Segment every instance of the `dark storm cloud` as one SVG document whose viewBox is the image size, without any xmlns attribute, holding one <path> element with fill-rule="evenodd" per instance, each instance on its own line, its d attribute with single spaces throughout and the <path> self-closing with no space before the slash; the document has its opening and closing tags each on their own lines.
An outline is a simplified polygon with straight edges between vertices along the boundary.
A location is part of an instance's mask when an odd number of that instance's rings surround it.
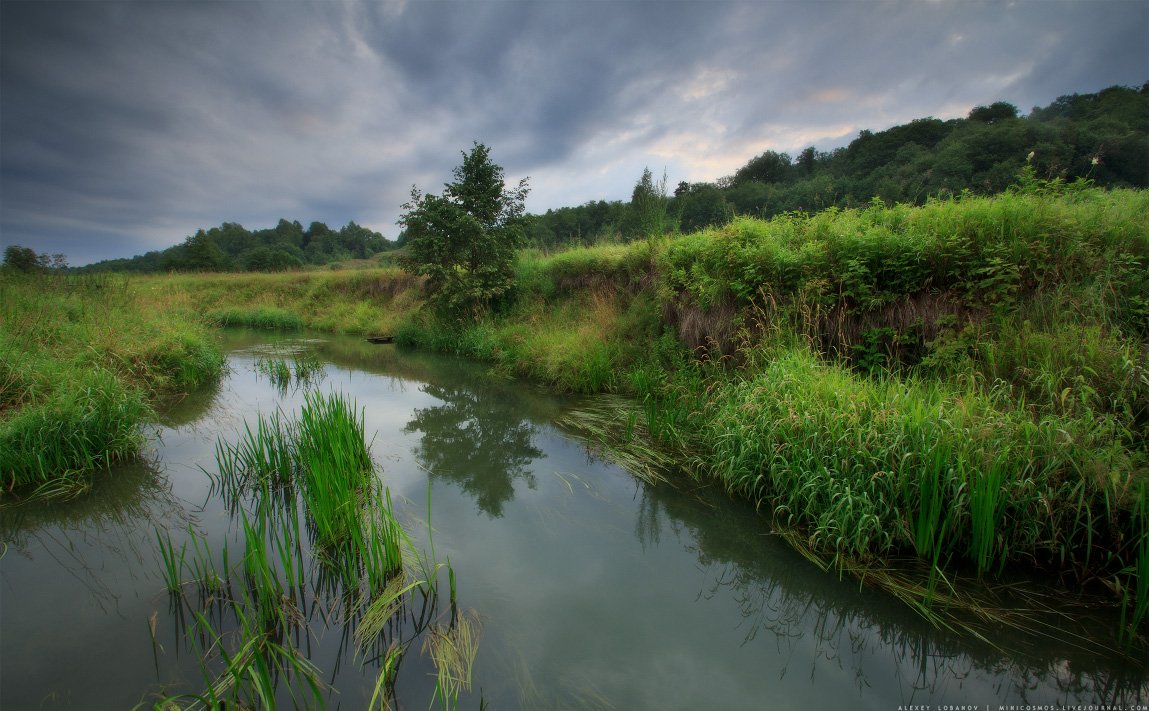
<svg viewBox="0 0 1149 711">
<path fill-rule="evenodd" d="M 959 116 L 975 105 L 1007 99 L 1025 111 L 1065 94 L 1149 80 L 1142 40 L 1149 16 L 1144 2 L 874 2 L 321 2 L 4 2 L 0 8 L 0 241 L 69 254 L 74 263 L 167 247 L 199 228 L 234 220 L 253 228 L 272 225 L 280 217 L 340 225 L 351 219 L 395 236 L 394 221 L 412 183 L 436 192 L 473 139 L 486 142 L 511 178 L 531 175 L 533 211 L 596 199 L 625 199 L 644 166 L 667 170 L 671 180 L 713 180 L 761 151 L 844 145 L 862 128 L 878 129 L 925 115 Z"/>
</svg>

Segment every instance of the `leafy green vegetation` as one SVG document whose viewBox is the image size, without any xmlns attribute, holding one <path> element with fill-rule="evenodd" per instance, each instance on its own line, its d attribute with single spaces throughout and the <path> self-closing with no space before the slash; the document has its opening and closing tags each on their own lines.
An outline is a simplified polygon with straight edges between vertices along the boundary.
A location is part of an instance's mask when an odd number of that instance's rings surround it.
<svg viewBox="0 0 1149 711">
<path fill-rule="evenodd" d="M 0 268 L 9 272 L 30 273 L 45 272 L 51 270 L 61 270 L 67 267 L 66 255 L 60 254 L 38 254 L 32 249 L 16 245 L 12 245 L 5 248 L 3 262 Z"/>
<path fill-rule="evenodd" d="M 321 222 L 312 222 L 306 229 L 299 222 L 281 219 L 275 227 L 250 231 L 239 224 L 226 222 L 217 227 L 199 230 L 179 245 L 127 259 L 105 260 L 83 268 L 85 272 L 222 272 L 226 271 L 279 272 L 353 259 L 364 259 L 377 253 L 395 249 L 396 245 L 378 233 L 351 222 L 338 230 L 333 230 Z"/>
<path fill-rule="evenodd" d="M 513 283 L 513 266 L 516 248 L 522 240 L 521 224 L 528 187 L 526 177 L 514 189 L 504 189 L 504 170 L 490 160 L 488 147 L 477 142 L 469 153 L 463 153 L 463 162 L 454 171 L 455 181 L 446 185 L 443 195 L 423 194 L 414 186 L 399 223 L 404 226 L 405 248 L 409 253 L 403 264 L 408 271 L 426 278 L 425 287 L 429 303 L 445 318 L 472 320 L 509 292 Z"/>
<path fill-rule="evenodd" d="M 1149 188 L 1145 164 L 1149 149 L 1149 84 L 1138 88 L 1114 86 L 1093 94 L 1063 96 L 1044 108 L 1036 107 L 1024 117 L 1006 101 L 973 108 L 966 118 L 943 120 L 927 116 L 880 132 L 864 130 L 848 146 L 824 153 L 811 146 L 794 156 L 769 150 L 750 159 L 732 175 L 710 183 L 679 183 L 663 209 L 663 231 L 689 233 L 725 224 L 735 215 L 767 218 L 791 212 L 813 213 L 828 208 L 864 208 L 875 195 L 885 204 L 923 204 L 933 197 L 997 194 L 1012 184 L 1018 172 L 1028 164 L 1043 180 L 1088 178 L 1103 187 Z M 529 217 L 528 236 L 534 247 L 547 248 L 643 238 L 650 234 L 653 181 L 646 170 L 630 201 L 598 201 L 579 206 L 554 209 Z"/>
<path fill-rule="evenodd" d="M 515 305 L 507 307 L 503 315 L 468 324 L 443 321 L 431 312 L 414 312 L 395 332 L 397 344 L 446 351 L 493 362 L 502 373 L 539 379 L 568 391 L 588 393 L 616 390 L 622 385 L 626 367 L 646 357 L 646 338 L 653 338 L 659 327 L 659 309 L 653 294 L 641 291 L 641 273 L 648 273 L 651 265 L 650 247 L 642 242 L 627 247 L 611 246 L 580 249 L 545 258 L 533 253 L 520 254 L 516 266 L 517 284 Z"/>
<path fill-rule="evenodd" d="M 454 575 L 450 570 L 452 623 L 444 626 L 435 621 L 440 566 L 419 556 L 395 516 L 390 495 L 378 478 L 364 434 L 362 415 L 346 397 L 307 391 L 298 418 L 290 419 L 278 412 L 247 425 L 237 444 L 218 443 L 213 481 L 242 525 L 243 557 L 232 563 L 227 546 L 215 552 L 189 528 L 192 551 L 157 532 L 161 570 L 174 603 L 188 621 L 184 639 L 197 646 L 204 682 L 202 691 L 166 697 L 156 707 L 233 706 L 272 708 L 289 699 L 293 705 L 321 709 L 332 692 L 309 657 L 314 628 L 334 622 L 347 625 L 358 651 L 381 668 L 375 696 L 393 703 L 395 674 L 401 658 L 420 636 L 439 673 L 436 696 L 448 708 L 469 685 L 471 665 L 478 650 L 477 620 L 455 614 Z M 397 615 L 414 624 L 395 624 Z"/>
<path fill-rule="evenodd" d="M 224 361 L 209 332 L 177 296 L 163 302 L 140 302 L 124 277 L 67 275 L 44 271 L 27 274 L 5 269 L 0 275 L 0 482 L 6 495 L 70 496 L 85 489 L 94 470 L 138 455 L 143 439 L 140 428 L 152 415 L 152 404 L 167 396 L 192 389 L 218 375 Z"/>
</svg>

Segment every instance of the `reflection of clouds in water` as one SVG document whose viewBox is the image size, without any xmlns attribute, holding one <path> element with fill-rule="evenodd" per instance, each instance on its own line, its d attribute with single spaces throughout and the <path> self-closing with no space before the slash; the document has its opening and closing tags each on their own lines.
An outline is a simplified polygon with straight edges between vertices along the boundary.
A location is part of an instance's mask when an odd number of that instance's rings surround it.
<svg viewBox="0 0 1149 711">
<path fill-rule="evenodd" d="M 87 592 L 86 602 L 109 614 L 116 611 L 122 579 L 135 580 L 152 577 L 155 528 L 184 528 L 194 520 L 175 496 L 154 462 L 137 462 L 95 474 L 91 491 L 72 500 L 6 505 L 0 518 L 0 539 L 9 547 L 3 562 L 6 586 L 16 580 L 36 585 L 56 574 L 74 578 Z"/>
<path fill-rule="evenodd" d="M 1101 702 L 1122 705 L 1144 703 L 1149 697 L 1149 667 L 1147 661 L 1117 660 L 1095 653 L 1067 630 L 1054 631 L 1058 638 L 1025 636 L 1000 628 L 987 634 L 988 642 L 935 627 L 885 594 L 860 588 L 856 581 L 821 572 L 769 531 L 766 521 L 750 510 L 732 515 L 730 507 L 714 508 L 664 488 L 645 487 L 636 519 L 636 535 L 648 545 L 657 544 L 661 533 L 672 532 L 684 549 L 693 553 L 706 571 L 707 582 L 698 594 L 701 601 L 727 597 L 737 605 L 743 618 L 744 645 L 771 642 L 784 662 L 781 675 L 796 674 L 817 680 L 828 674 L 849 681 L 864 697 L 899 698 L 903 704 L 950 702 L 986 703 L 1007 700 L 1018 703 L 1073 705 Z"/>
</svg>

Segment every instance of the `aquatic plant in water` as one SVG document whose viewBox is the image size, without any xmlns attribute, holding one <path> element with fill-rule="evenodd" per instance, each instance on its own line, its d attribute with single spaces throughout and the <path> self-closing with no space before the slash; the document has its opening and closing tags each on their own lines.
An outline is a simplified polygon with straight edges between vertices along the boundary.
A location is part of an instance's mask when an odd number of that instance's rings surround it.
<svg viewBox="0 0 1149 711">
<path fill-rule="evenodd" d="M 321 380 L 324 374 L 322 363 L 314 353 L 306 352 L 294 352 L 289 359 L 279 355 L 267 355 L 259 357 L 255 364 L 256 371 L 267 378 L 277 389 L 281 394 L 285 394 L 293 385 L 296 389 L 314 384 Z"/>
<path fill-rule="evenodd" d="M 435 622 L 439 565 L 421 557 L 396 519 L 390 495 L 377 478 L 364 435 L 363 417 L 347 397 L 307 392 L 300 415 L 293 421 L 279 412 L 246 425 L 237 444 L 217 444 L 218 473 L 212 473 L 215 490 L 227 500 L 241 527 L 243 555 L 232 567 L 225 544 L 220 566 L 207 543 L 189 529 L 192 551 L 157 532 L 162 575 L 175 607 L 191 611 L 186 638 L 200 645 L 204 682 L 202 692 L 166 697 L 160 704 L 217 707 L 230 704 L 257 704 L 270 709 L 286 695 L 294 705 L 322 706 L 329 691 L 304 650 L 315 616 L 347 626 L 366 661 L 381 667 L 375 695 L 388 699 L 394 696 L 393 680 L 404 651 Z M 436 666 L 445 665 L 436 695 L 446 705 L 469 687 L 469 669 L 478 645 L 477 622 L 454 615 L 454 571 L 450 571 L 453 624 L 436 632 L 443 639 L 425 646 Z M 409 640 L 393 622 L 401 611 L 412 627 Z"/>
</svg>

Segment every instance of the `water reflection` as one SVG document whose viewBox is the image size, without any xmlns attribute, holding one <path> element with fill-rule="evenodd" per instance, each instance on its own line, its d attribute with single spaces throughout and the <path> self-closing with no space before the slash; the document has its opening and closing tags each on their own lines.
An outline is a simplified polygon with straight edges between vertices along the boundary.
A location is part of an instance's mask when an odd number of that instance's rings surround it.
<svg viewBox="0 0 1149 711">
<path fill-rule="evenodd" d="M 157 408 L 158 422 L 164 427 L 175 429 L 203 419 L 209 413 L 212 404 L 218 399 L 224 378 L 210 382 L 190 393 L 185 393 L 177 395 Z"/>
<path fill-rule="evenodd" d="M 851 676 L 861 697 L 876 693 L 883 698 L 898 698 L 900 704 L 927 704 L 989 691 L 982 701 L 1010 698 L 1022 704 L 1048 704 L 1050 691 L 1056 691 L 1055 703 L 1063 705 L 1103 702 L 1124 707 L 1149 701 L 1149 662 L 1101 654 L 1083 643 L 1098 629 L 1065 629 L 1060 641 L 1003 631 L 985 640 L 934 627 L 887 595 L 812 572 L 812 566 L 769 531 L 762 517 L 748 507 L 731 506 L 720 491 L 700 491 L 694 500 L 670 489 L 644 487 L 636 519 L 636 535 L 649 546 L 670 533 L 706 569 L 708 582 L 698 591 L 700 599 L 726 598 L 735 602 L 743 619 L 743 645 L 766 639 L 777 648 L 781 677 L 795 674 L 813 679 L 829 665 Z"/>
<path fill-rule="evenodd" d="M 454 384 L 426 384 L 420 390 L 440 401 L 440 405 L 415 409 L 413 419 L 405 426 L 405 432 L 422 434 L 415 453 L 420 464 L 431 477 L 452 482 L 474 498 L 478 507 L 491 518 L 501 518 L 505 504 L 515 498 L 515 480 L 521 480 L 532 490 L 537 482 L 529 467 L 531 462 L 546 455 L 531 442 L 537 428 L 523 419 L 513 400 L 493 398 L 478 390 Z"/>
<path fill-rule="evenodd" d="M 140 701 L 141 681 L 153 667 L 145 621 L 162 606 L 153 602 L 147 591 L 155 589 L 155 529 L 161 527 L 186 528 L 196 516 L 174 495 L 164 474 L 152 461 L 117 466 L 114 471 L 98 474 L 89 493 L 71 501 L 37 502 L 4 508 L 0 515 L 0 535 L 8 548 L 0 565 L 3 590 L 0 594 L 0 653 L 5 683 L 0 686 L 0 708 L 129 708 Z M 95 661 L 93 651 L 116 649 L 112 664 Z"/>
<path fill-rule="evenodd" d="M 580 442 L 549 424 L 574 404 L 521 383 L 492 382 L 481 365 L 336 337 L 307 341 L 328 364 L 323 386 L 359 396 L 396 500 L 411 500 L 410 518 L 425 516 L 426 470 L 434 481 L 434 535 L 440 558 L 450 557 L 462 597 L 484 616 L 484 637 L 476 665 L 475 692 L 460 707 L 520 708 L 895 708 L 900 704 L 1146 703 L 1148 664 L 1118 660 L 1076 647 L 1074 638 L 1033 640 L 997 630 L 986 641 L 933 628 L 889 597 L 821 572 L 772 534 L 763 516 L 712 488 L 649 488 L 587 454 Z M 216 436 L 233 436 L 257 410 L 295 409 L 299 397 L 279 394 L 254 373 L 255 350 L 235 357 L 229 379 L 172 407 L 164 418 L 163 468 L 121 469 L 116 478 L 97 485 L 89 499 L 0 515 L 0 533 L 12 546 L 3 564 L 3 708 L 34 708 L 51 692 L 75 708 L 131 708 L 156 679 L 196 688 L 196 649 L 181 642 L 185 625 L 174 616 L 160 628 L 158 672 L 146 621 L 168 604 L 160 578 L 141 580 L 156 568 L 154 526 L 169 529 L 180 546 L 188 524 L 214 535 L 213 550 L 233 536 L 226 504 L 211 496 L 201 465 L 210 468 Z M 294 639 L 328 675 L 343 708 L 365 708 L 372 695 L 380 659 L 392 641 L 409 638 L 395 627 L 367 654 L 356 654 L 346 624 L 327 630 L 326 608 L 310 604 Z M 434 671 L 426 656 L 408 654 L 395 692 L 415 709 L 429 706 Z M 268 336 L 259 334 L 230 347 L 259 348 Z M 419 628 L 422 610 L 411 609 L 402 629 Z M 90 649 L 117 649 L 115 659 L 94 659 Z"/>
<path fill-rule="evenodd" d="M 89 547 L 104 549 L 109 539 L 119 542 L 109 551 L 137 563 L 146 558 L 151 560 L 150 545 L 139 546 L 140 530 L 149 533 L 154 522 L 179 522 L 189 520 L 184 507 L 174 496 L 155 463 L 145 460 L 116 466 L 114 472 L 104 471 L 95 474 L 89 491 L 74 499 L 7 504 L 0 508 L 0 541 L 6 546 L 8 556 L 30 559 L 41 553 L 57 558 L 64 557 L 70 561 L 67 566 L 78 579 L 85 579 L 94 591 L 104 587 L 97 576 L 82 573 L 90 566 L 103 567 L 102 561 L 88 561 L 82 556 Z"/>
</svg>

